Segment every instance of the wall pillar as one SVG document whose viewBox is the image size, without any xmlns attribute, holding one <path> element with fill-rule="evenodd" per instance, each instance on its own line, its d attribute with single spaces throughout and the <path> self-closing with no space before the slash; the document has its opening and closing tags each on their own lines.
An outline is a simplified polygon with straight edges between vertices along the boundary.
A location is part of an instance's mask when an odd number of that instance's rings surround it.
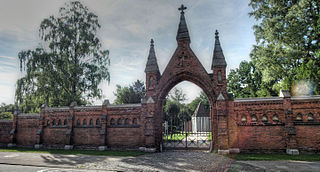
<svg viewBox="0 0 320 172">
<path fill-rule="evenodd" d="M 37 131 L 36 134 L 36 143 L 35 148 L 37 149 L 42 147 L 43 137 L 43 130 L 45 122 L 45 115 L 46 117 L 45 111 L 46 105 L 44 105 L 46 104 L 42 105 L 40 113 L 40 116 L 38 126 L 39 126 Z"/>
<path fill-rule="evenodd" d="M 216 145 L 219 154 L 228 154 L 229 152 L 229 145 L 228 126 L 228 116 L 226 100 L 222 97 L 221 98 L 222 94 L 220 94 L 216 102 L 215 118 L 216 126 L 216 131 L 215 133 L 217 136 L 216 142 L 217 146 Z"/>
<path fill-rule="evenodd" d="M 156 122 L 160 123 L 159 122 L 155 120 L 156 106 L 156 104 L 152 96 L 149 96 L 148 99 L 144 99 L 142 102 L 142 110 L 143 114 L 142 121 L 142 127 L 144 135 L 144 146 L 149 147 L 156 147 L 160 146 L 160 141 L 162 141 L 157 138 L 159 134 L 159 133 Z"/>
<path fill-rule="evenodd" d="M 66 141 L 65 145 L 71 145 L 75 144 L 73 142 L 73 129 L 74 125 L 73 127 L 74 120 L 73 122 L 74 118 L 74 108 L 76 105 L 76 104 L 74 101 L 69 107 L 69 115 L 67 117 L 67 126 L 66 137 Z"/>
<path fill-rule="evenodd" d="M 17 126 L 17 122 L 18 114 L 20 113 L 19 111 L 15 111 L 14 114 L 14 116 L 12 126 L 10 133 L 10 144 L 9 142 L 8 147 L 11 147 L 16 145 L 16 138 Z"/>
<path fill-rule="evenodd" d="M 297 143 L 296 134 L 296 130 L 294 124 L 294 120 L 292 108 L 291 103 L 291 96 L 289 91 L 285 90 L 281 90 L 280 93 L 280 97 L 283 97 L 283 106 L 285 113 L 285 127 L 286 139 L 285 137 L 286 143 L 286 150 L 287 154 L 289 154 L 294 155 L 299 154 Z"/>
<path fill-rule="evenodd" d="M 104 141 L 102 146 L 106 146 L 107 142 L 107 118 L 108 110 L 107 108 L 110 104 L 109 100 L 105 100 L 103 103 L 102 108 L 101 124 L 101 128 L 99 132 L 99 133 Z"/>
</svg>

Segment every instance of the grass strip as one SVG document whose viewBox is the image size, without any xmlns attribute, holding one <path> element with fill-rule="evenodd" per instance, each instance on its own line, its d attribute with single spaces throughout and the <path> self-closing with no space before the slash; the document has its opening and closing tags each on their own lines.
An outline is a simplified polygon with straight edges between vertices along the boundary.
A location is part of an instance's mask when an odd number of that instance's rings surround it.
<svg viewBox="0 0 320 172">
<path fill-rule="evenodd" d="M 290 160 L 295 161 L 320 161 L 320 155 L 318 154 L 304 154 L 296 155 L 278 154 L 261 154 L 255 153 L 249 154 L 241 153 L 239 154 L 233 154 L 225 155 L 228 157 L 236 160 L 247 161 L 251 160 L 249 161 L 255 160 L 260 161 L 264 160 L 269 161 Z"/>
<path fill-rule="evenodd" d="M 116 150 L 108 150 L 104 151 L 92 150 L 73 150 L 53 149 L 41 149 L 23 148 L 0 148 L 0 152 L 14 152 L 33 153 L 41 153 L 56 154 L 75 155 L 87 155 L 106 156 L 132 156 L 134 157 L 146 154 L 147 153 L 143 152 L 136 150 L 128 150 L 124 151 Z"/>
</svg>

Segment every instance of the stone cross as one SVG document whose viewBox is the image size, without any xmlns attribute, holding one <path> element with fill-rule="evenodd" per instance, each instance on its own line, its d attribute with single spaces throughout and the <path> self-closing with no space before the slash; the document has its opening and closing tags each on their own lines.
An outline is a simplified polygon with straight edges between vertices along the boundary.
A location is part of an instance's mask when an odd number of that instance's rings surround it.
<svg viewBox="0 0 320 172">
<path fill-rule="evenodd" d="M 185 9 L 187 9 L 187 7 L 186 7 L 182 4 L 180 8 L 177 9 L 181 11 L 181 14 L 183 14 Z"/>
</svg>

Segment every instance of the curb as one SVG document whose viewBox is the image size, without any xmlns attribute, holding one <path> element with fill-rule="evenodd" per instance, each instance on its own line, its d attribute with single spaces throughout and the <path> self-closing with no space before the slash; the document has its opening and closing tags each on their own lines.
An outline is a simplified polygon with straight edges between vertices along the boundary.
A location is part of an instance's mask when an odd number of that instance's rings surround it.
<svg viewBox="0 0 320 172">
<path fill-rule="evenodd" d="M 82 170 L 90 170 L 105 171 L 116 171 L 114 170 L 106 170 L 102 169 L 90 168 L 80 168 L 68 167 L 64 167 L 52 165 L 42 165 L 26 164 L 10 163 L 4 163 L 0 162 L 0 165 L 9 165 L 22 166 L 37 167 L 44 167 L 51 168 L 66 169 Z"/>
</svg>

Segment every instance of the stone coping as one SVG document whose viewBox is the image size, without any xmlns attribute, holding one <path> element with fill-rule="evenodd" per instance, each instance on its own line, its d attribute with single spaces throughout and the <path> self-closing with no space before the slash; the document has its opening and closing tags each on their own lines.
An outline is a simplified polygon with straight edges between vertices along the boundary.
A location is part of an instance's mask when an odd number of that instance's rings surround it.
<svg viewBox="0 0 320 172">
<path fill-rule="evenodd" d="M 138 104 L 128 104 L 114 105 L 109 105 L 106 107 L 111 108 L 126 108 L 137 107 L 141 107 L 141 103 L 136 103 Z"/>
<path fill-rule="evenodd" d="M 234 99 L 234 102 L 247 102 L 262 101 L 279 101 L 283 100 L 283 97 L 262 97 L 260 98 L 242 98 Z"/>
<path fill-rule="evenodd" d="M 318 95 L 314 96 L 303 96 L 291 97 L 291 100 L 309 100 L 316 99 L 320 99 L 320 96 Z"/>
<path fill-rule="evenodd" d="M 74 107 L 75 110 L 88 109 L 96 110 L 97 109 L 102 109 L 102 105 L 98 105 L 100 106 L 78 106 Z"/>
<path fill-rule="evenodd" d="M 9 119 L 5 120 L 7 119 L 4 119 L 0 120 L 0 122 L 12 122 L 14 121 Z"/>
<path fill-rule="evenodd" d="M 20 117 L 40 117 L 40 114 L 33 113 L 27 114 L 22 113 L 18 115 L 18 119 Z"/>
<path fill-rule="evenodd" d="M 259 97 L 257 98 L 240 98 L 234 99 L 234 102 L 244 102 L 261 101 L 277 101 L 285 99 L 282 97 Z M 298 96 L 292 97 L 289 99 L 294 100 L 305 100 L 320 99 L 320 95 L 315 95 L 311 96 Z"/>
<path fill-rule="evenodd" d="M 141 107 L 141 103 L 136 103 L 138 104 L 129 104 L 113 105 L 107 105 L 107 108 L 128 108 Z M 96 105 L 94 106 L 77 106 L 72 109 L 76 110 L 100 110 L 102 109 L 102 105 Z M 43 110 L 48 111 L 69 111 L 70 109 L 70 107 L 66 107 L 67 106 L 63 107 L 47 107 Z"/>
</svg>

